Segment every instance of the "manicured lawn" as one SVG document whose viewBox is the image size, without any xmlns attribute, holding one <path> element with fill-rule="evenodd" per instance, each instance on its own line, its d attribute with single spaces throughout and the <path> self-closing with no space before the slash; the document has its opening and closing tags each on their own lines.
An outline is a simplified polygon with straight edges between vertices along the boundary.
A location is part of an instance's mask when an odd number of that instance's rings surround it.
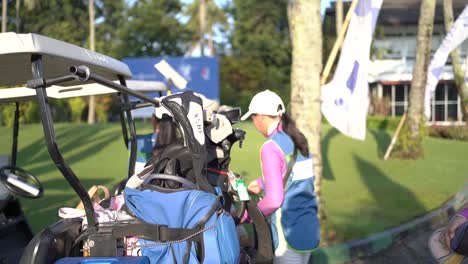
<svg viewBox="0 0 468 264">
<path fill-rule="evenodd" d="M 440 206 L 463 186 L 468 170 L 468 164 L 465 160 L 468 153 L 468 142 L 450 141 L 428 138 L 425 142 L 425 159 L 416 161 L 391 160 L 386 162 L 381 159 L 391 136 L 388 132 L 369 130 L 366 141 L 362 142 L 346 138 L 328 126 L 324 126 L 322 138 L 323 160 L 324 164 L 323 197 L 326 219 L 322 221 L 324 241 L 335 242 L 362 237 L 392 227 Z M 58 143 L 65 157 L 86 188 L 94 184 L 101 184 L 110 187 L 126 176 L 128 154 L 123 143 L 119 123 L 91 125 L 81 124 L 56 124 Z M 20 131 L 20 148 L 18 165 L 34 173 L 45 185 L 45 196 L 39 200 L 22 200 L 23 208 L 31 225 L 36 232 L 57 219 L 57 208 L 64 206 L 75 206 L 78 200 L 48 156 L 44 143 L 41 125 L 24 125 Z M 233 151 L 231 168 L 250 180 L 260 176 L 259 149 L 264 140 L 263 136 L 256 132 L 250 123 L 235 125 L 247 130 L 247 138 L 242 149 L 235 147 Z M 0 154 L 8 154 L 11 147 L 11 129 L 0 127 Z M 143 124 L 144 132 L 150 132 L 150 123 Z"/>
<path fill-rule="evenodd" d="M 392 136 L 390 132 L 369 129 L 364 142 L 351 139 L 342 135 L 336 130 L 326 125 L 323 128 L 322 141 L 324 176 L 322 183 L 323 205 L 326 218 L 322 223 L 322 230 L 323 242 L 328 243 L 358 238 L 393 227 L 437 208 L 461 189 L 468 175 L 468 163 L 466 159 L 468 152 L 468 142 L 442 140 L 429 137 L 424 143 L 425 157 L 421 160 L 395 160 L 383 161 L 383 156 Z M 248 134 L 244 149 L 236 149 L 233 154 L 232 169 L 237 170 L 250 179 L 260 176 L 259 150 L 264 140 L 260 133 L 256 132 L 251 124 L 244 124 L 239 127 L 247 128 Z"/>
</svg>

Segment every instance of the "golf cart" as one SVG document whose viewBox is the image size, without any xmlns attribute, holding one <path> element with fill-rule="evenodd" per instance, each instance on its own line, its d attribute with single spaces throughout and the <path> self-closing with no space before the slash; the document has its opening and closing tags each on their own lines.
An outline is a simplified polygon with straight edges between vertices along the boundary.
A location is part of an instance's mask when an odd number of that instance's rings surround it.
<svg viewBox="0 0 468 264">
<path fill-rule="evenodd" d="M 167 185 L 177 186 L 168 192 L 177 195 L 193 187 L 200 195 L 209 194 L 218 202 L 206 212 L 210 219 L 203 219 L 203 224 L 219 216 L 225 216 L 227 221 L 238 223 L 246 208 L 252 220 L 257 237 L 255 255 L 252 255 L 252 262 L 269 264 L 272 260 L 272 249 L 271 236 L 267 222 L 254 203 L 244 200 L 240 202 L 232 217 L 228 212 L 233 211 L 231 206 L 236 197 L 240 196 L 230 183 L 230 179 L 239 180 L 235 174 L 229 173 L 230 151 L 233 144 L 243 139 L 245 133 L 238 129 L 222 129 L 223 137 L 219 136 L 218 125 L 230 126 L 240 118 L 240 109 L 232 109 L 222 113 L 209 113 L 203 110 L 201 98 L 190 92 L 172 95 L 160 101 L 128 88 L 126 80 L 131 78 L 131 72 L 125 64 L 106 56 L 66 43 L 35 34 L 23 34 L 5 33 L 0 35 L 0 76 L 9 76 L 0 82 L 1 86 L 28 85 L 20 91 L 23 99 L 36 99 L 39 105 L 41 121 L 49 154 L 56 166 L 83 203 L 86 216 L 61 220 L 40 232 L 31 240 L 24 252 L 20 263 L 80 263 L 86 256 L 86 263 L 152 263 L 160 260 L 156 260 L 143 253 L 138 256 L 124 256 L 118 249 L 126 237 L 136 237 L 143 241 L 159 242 L 167 246 L 169 255 L 178 250 L 182 241 L 184 247 L 183 262 L 209 262 L 211 253 L 223 258 L 222 253 L 213 250 L 205 251 L 203 245 L 211 233 L 218 234 L 215 230 L 198 226 L 174 228 L 167 224 L 152 223 L 135 215 L 135 210 L 127 210 L 133 216 L 132 220 L 117 222 L 101 223 L 96 220 L 94 206 L 88 194 L 73 171 L 63 157 L 57 144 L 49 102 L 50 98 L 59 98 L 85 88 L 79 84 L 100 84 L 99 88 L 112 90 L 117 95 L 121 109 L 120 113 L 124 142 L 130 150 L 129 167 L 123 192 L 127 199 L 129 193 L 155 194 L 157 190 L 166 189 Z M 172 115 L 183 135 L 183 143 L 169 148 L 144 174 L 134 174 L 137 150 L 135 125 L 132 116 L 132 110 L 149 105 L 156 106 L 164 106 Z M 184 164 L 190 164 L 191 179 L 185 178 L 177 173 Z M 229 240 L 239 242 L 226 236 L 226 240 L 214 241 L 221 246 Z M 130 102 L 129 95 L 138 98 L 140 102 Z M 162 172 L 152 173 L 163 164 Z M 92 248 L 84 253 L 84 244 Z M 132 190 L 136 182 L 140 185 Z M 172 259 L 164 261 L 169 263 L 176 258 Z"/>
<path fill-rule="evenodd" d="M 26 171 L 18 167 L 16 163 L 19 110 L 18 104 L 16 104 L 16 108 L 13 133 L 12 152 L 11 159 L 7 156 L 0 156 L 0 263 L 11 264 L 18 263 L 24 249 L 32 238 L 33 234 L 22 211 L 20 203 L 16 196 L 27 198 L 38 198 L 42 196 L 42 185 L 36 178 Z M 31 185 L 18 179 L 18 175 L 24 176 L 31 180 L 35 181 L 36 185 Z"/>
</svg>

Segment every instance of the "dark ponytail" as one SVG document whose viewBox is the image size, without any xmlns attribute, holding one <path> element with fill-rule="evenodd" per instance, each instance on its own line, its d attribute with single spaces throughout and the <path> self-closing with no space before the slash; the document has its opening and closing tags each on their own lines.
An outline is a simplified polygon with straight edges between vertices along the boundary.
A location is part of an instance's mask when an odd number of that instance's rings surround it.
<svg viewBox="0 0 468 264">
<path fill-rule="evenodd" d="M 281 119 L 281 120 L 283 131 L 291 137 L 295 146 L 300 152 L 303 156 L 307 157 L 309 155 L 309 151 L 308 142 L 305 136 L 300 132 L 296 126 L 295 121 L 285 113 L 283 113 Z"/>
</svg>

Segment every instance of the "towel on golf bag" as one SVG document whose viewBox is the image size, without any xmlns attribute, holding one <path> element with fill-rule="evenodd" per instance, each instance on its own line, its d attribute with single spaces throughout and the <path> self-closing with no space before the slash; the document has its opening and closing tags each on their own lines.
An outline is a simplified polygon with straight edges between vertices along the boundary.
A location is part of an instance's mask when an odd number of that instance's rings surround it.
<svg viewBox="0 0 468 264">
<path fill-rule="evenodd" d="M 230 214 L 222 210 L 218 197 L 211 193 L 195 190 L 189 190 L 165 193 L 152 190 L 140 190 L 126 187 L 124 193 L 127 208 L 133 213 L 135 217 L 146 223 L 167 226 L 171 230 L 183 229 L 190 232 L 185 238 L 174 241 L 152 241 L 143 239 L 139 240 L 141 255 L 149 257 L 151 263 L 206 263 L 238 263 L 240 248 L 235 224 Z"/>
</svg>

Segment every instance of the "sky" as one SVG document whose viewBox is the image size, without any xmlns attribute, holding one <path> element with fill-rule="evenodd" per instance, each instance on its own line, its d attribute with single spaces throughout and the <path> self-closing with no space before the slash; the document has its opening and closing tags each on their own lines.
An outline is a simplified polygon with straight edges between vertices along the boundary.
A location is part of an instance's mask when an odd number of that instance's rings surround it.
<svg viewBox="0 0 468 264">
<path fill-rule="evenodd" d="M 321 12 L 322 16 L 323 16 L 325 9 L 330 6 L 330 4 L 331 0 L 321 0 Z"/>
</svg>

